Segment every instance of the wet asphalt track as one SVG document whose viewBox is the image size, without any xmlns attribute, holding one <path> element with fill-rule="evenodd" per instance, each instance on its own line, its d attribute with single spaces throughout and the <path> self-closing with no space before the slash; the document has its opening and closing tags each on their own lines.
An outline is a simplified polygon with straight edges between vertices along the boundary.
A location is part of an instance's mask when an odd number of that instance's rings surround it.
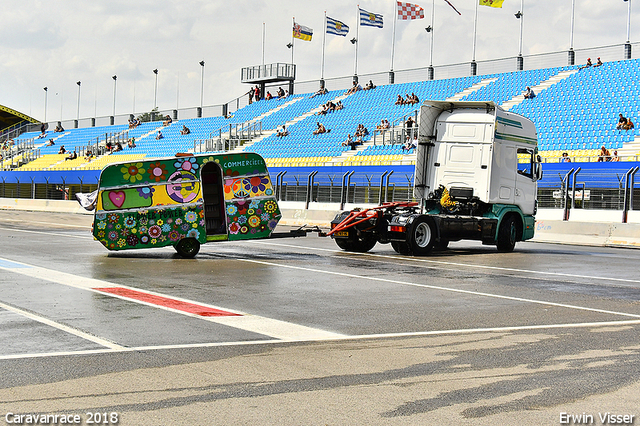
<svg viewBox="0 0 640 426">
<path fill-rule="evenodd" d="M 172 248 L 109 253 L 89 235 L 90 216 L 0 211 L 0 425 L 8 413 L 66 413 L 117 412 L 122 424 L 432 424 L 562 424 L 562 415 L 590 414 L 599 425 L 599 412 L 640 416 L 640 277 L 637 272 L 640 250 L 519 243 L 514 253 L 498 254 L 494 248 L 470 242 L 451 243 L 450 250 L 421 258 L 399 256 L 387 245 L 378 245 L 368 254 L 342 253 L 330 239 L 314 237 L 203 245 L 196 260 L 179 259 Z"/>
</svg>

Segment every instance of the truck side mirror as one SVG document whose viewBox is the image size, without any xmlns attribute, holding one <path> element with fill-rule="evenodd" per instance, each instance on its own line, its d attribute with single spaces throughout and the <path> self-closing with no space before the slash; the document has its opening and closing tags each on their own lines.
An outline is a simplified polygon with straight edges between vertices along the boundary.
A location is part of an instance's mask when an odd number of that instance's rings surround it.
<svg viewBox="0 0 640 426">
<path fill-rule="evenodd" d="M 538 181 L 542 179 L 543 175 L 542 167 L 541 166 L 541 162 L 536 162 L 535 165 L 535 173 L 536 181 Z M 540 156 L 538 156 L 538 159 L 540 159 Z"/>
</svg>

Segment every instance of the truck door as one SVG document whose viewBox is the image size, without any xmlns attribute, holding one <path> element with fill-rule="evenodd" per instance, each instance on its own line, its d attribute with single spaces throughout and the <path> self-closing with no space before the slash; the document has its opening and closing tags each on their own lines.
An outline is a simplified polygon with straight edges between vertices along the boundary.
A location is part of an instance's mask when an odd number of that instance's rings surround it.
<svg viewBox="0 0 640 426">
<path fill-rule="evenodd" d="M 201 174 L 206 230 L 206 235 L 218 235 L 227 233 L 225 205 L 224 198 L 222 171 L 220 165 L 214 161 L 208 161 L 202 168 Z"/>
<path fill-rule="evenodd" d="M 519 206 L 524 214 L 534 214 L 537 187 L 535 173 L 535 160 L 533 148 L 518 148 L 517 153 L 518 159 L 516 179 L 515 200 L 515 204 Z"/>
</svg>

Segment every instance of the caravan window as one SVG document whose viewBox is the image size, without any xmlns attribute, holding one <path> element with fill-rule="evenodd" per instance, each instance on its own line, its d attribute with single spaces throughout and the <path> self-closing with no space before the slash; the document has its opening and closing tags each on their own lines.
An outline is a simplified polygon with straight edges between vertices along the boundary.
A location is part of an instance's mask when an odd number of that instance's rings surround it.
<svg viewBox="0 0 640 426">
<path fill-rule="evenodd" d="M 520 174 L 533 179 L 534 149 L 518 148 L 517 153 L 517 159 L 518 163 L 517 168 L 518 174 Z"/>
</svg>

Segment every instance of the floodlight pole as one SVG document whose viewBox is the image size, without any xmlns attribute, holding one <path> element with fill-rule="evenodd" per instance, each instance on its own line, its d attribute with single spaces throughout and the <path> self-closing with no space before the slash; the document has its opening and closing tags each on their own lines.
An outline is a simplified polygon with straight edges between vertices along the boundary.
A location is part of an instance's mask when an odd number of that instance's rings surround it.
<svg viewBox="0 0 640 426">
<path fill-rule="evenodd" d="M 476 54 L 476 45 L 477 31 L 478 3 L 476 0 L 475 5 L 475 16 L 474 20 L 473 39 L 472 57 L 471 66 L 471 75 L 474 76 L 477 74 L 477 65 L 475 60 Z"/>
<path fill-rule="evenodd" d="M 575 0 L 572 0 L 571 16 L 571 20 L 570 43 L 570 47 L 568 53 L 568 65 L 571 65 L 570 66 L 575 64 L 575 53 L 573 49 L 574 43 L 574 34 L 575 12 Z"/>
<path fill-rule="evenodd" d="M 79 122 L 80 101 L 81 85 L 81 81 L 77 81 L 76 84 L 78 85 L 77 108 L 77 116 L 76 120 L 75 127 L 78 128 Z"/>
<path fill-rule="evenodd" d="M 631 14 L 631 0 L 623 0 L 628 2 L 628 9 L 627 30 L 627 40 L 625 44 L 625 59 L 631 59 L 631 51 L 630 36 Z"/>
<path fill-rule="evenodd" d="M 48 91 L 48 87 L 44 87 L 43 89 L 45 93 L 44 112 L 44 123 L 48 122 L 47 121 L 47 105 Z"/>
<path fill-rule="evenodd" d="M 157 96 L 158 78 L 158 69 L 154 69 L 153 72 L 155 75 L 155 79 L 154 98 L 154 104 L 153 109 L 155 110 L 157 107 Z"/>
<path fill-rule="evenodd" d="M 113 125 L 115 121 L 116 107 L 116 89 L 117 75 L 113 75 L 112 78 L 114 82 L 114 86 L 113 109 L 113 114 L 111 120 L 111 125 Z"/>
</svg>

